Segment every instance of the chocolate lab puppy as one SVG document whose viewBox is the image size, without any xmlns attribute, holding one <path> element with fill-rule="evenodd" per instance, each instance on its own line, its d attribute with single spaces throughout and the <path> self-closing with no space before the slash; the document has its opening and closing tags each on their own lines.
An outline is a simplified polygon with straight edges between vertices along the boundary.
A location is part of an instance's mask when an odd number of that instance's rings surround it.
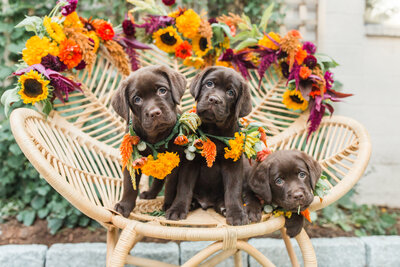
<svg viewBox="0 0 400 267">
<path fill-rule="evenodd" d="M 111 104 L 115 111 L 129 123 L 131 114 L 132 114 L 132 126 L 137 135 L 144 141 L 151 143 L 156 143 L 164 139 L 169 136 L 177 120 L 177 115 L 179 111 L 177 107 L 186 88 L 186 80 L 183 75 L 165 66 L 164 65 L 144 67 L 134 72 L 123 81 L 113 96 Z M 127 218 L 135 206 L 138 191 L 133 189 L 129 173 L 125 168 L 123 182 L 123 192 L 121 201 L 116 204 L 114 209 Z M 166 177 L 167 180 L 166 191 L 171 191 L 171 199 L 165 199 L 166 202 L 172 203 L 175 194 L 173 191 L 176 186 L 176 182 L 177 168 L 175 168 L 170 175 Z M 154 198 L 163 186 L 164 180 L 154 179 L 152 190 L 141 194 L 146 198 Z M 174 146 L 173 138 L 168 147 L 168 151 L 175 151 L 183 153 L 182 148 Z M 151 151 L 148 147 L 145 151 L 140 151 L 141 155 L 146 156 L 151 155 Z M 140 181 L 141 172 L 136 176 L 136 187 L 137 189 Z M 164 146 L 161 147 L 165 150 Z"/>
<path fill-rule="evenodd" d="M 175 220 L 186 218 L 192 200 L 204 209 L 212 206 L 216 211 L 226 215 L 227 223 L 233 225 L 242 225 L 248 223 L 247 213 L 243 210 L 242 196 L 243 167 L 242 158 L 235 162 L 231 159 L 224 158 L 226 144 L 216 139 L 209 137 L 217 146 L 217 156 L 212 168 L 207 167 L 205 159 L 198 155 L 194 161 L 190 162 L 191 166 L 185 164 L 186 168 L 191 168 L 189 174 L 185 176 L 179 175 L 177 194 L 171 207 L 166 214 L 167 218 Z M 200 128 L 205 133 L 217 136 L 234 137 L 234 133 L 239 131 L 238 118 L 248 115 L 252 108 L 249 88 L 242 76 L 232 69 L 224 67 L 208 67 L 196 76 L 191 83 L 190 92 L 197 102 L 197 113 L 202 121 Z"/>
<path fill-rule="evenodd" d="M 305 153 L 297 150 L 281 150 L 270 154 L 264 161 L 257 163 L 249 169 L 249 176 L 244 191 L 244 198 L 249 216 L 252 221 L 260 221 L 262 207 L 259 198 L 266 204 L 275 204 L 287 211 L 292 211 L 292 215 L 290 219 L 286 218 L 285 226 L 287 229 L 287 233 L 291 238 L 299 234 L 304 224 L 304 218 L 297 213 L 300 205 L 301 211 L 305 210 L 312 202 L 314 198 L 313 190 L 315 189 L 316 184 L 322 173 L 322 169 L 318 162 Z"/>
</svg>

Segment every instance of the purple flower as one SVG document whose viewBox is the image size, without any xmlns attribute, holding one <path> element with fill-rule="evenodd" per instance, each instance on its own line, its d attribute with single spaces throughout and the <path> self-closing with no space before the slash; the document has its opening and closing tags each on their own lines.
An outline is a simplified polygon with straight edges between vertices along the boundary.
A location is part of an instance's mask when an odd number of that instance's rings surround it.
<svg viewBox="0 0 400 267">
<path fill-rule="evenodd" d="M 136 25 L 136 27 L 145 28 L 145 30 L 147 34 L 151 34 L 158 30 L 159 28 L 163 28 L 171 25 L 174 24 L 174 18 L 166 16 L 161 16 L 149 15 L 148 17 L 144 18 L 145 23 L 144 23 L 140 25 Z"/>
<path fill-rule="evenodd" d="M 74 68 L 77 70 L 81 70 L 85 68 L 86 66 L 86 62 L 84 60 L 80 60 L 82 61 Z"/>
<path fill-rule="evenodd" d="M 318 98 L 316 97 L 315 101 L 312 105 L 310 110 L 310 114 L 308 120 L 309 124 L 308 128 L 307 141 L 311 134 L 317 130 L 319 126 L 324 115 L 326 109 L 325 105 L 321 104 L 322 100 L 322 99 L 319 95 Z"/>
<path fill-rule="evenodd" d="M 290 73 L 289 74 L 287 84 L 292 80 L 294 79 L 295 81 L 296 86 L 297 90 L 299 88 L 300 80 L 299 74 L 300 70 L 300 66 L 295 62 Z"/>
<path fill-rule="evenodd" d="M 259 77 L 263 77 L 265 72 L 272 64 L 277 62 L 277 53 L 273 50 L 269 48 L 263 46 L 259 46 L 259 48 L 254 50 L 260 57 L 259 63 L 258 70 Z M 262 86 L 261 85 L 262 79 L 259 79 L 259 83 L 258 87 Z"/>
<path fill-rule="evenodd" d="M 62 0 L 57 2 L 64 2 L 65 4 L 62 8 L 61 12 L 63 16 L 67 16 L 75 11 L 78 3 L 78 0 Z"/>
<path fill-rule="evenodd" d="M 46 68 L 59 72 L 65 71 L 67 68 L 67 67 L 64 63 L 60 61 L 58 57 L 49 54 L 47 55 L 41 59 L 41 64 Z"/>
<path fill-rule="evenodd" d="M 129 58 L 131 64 L 131 68 L 133 72 L 134 71 L 140 68 L 138 57 L 138 55 L 134 48 L 130 47 L 126 47 L 125 50 Z"/>
<path fill-rule="evenodd" d="M 126 36 L 134 36 L 135 34 L 135 26 L 133 22 L 132 24 L 132 21 L 128 19 L 125 19 L 122 24 L 123 31 Z"/>
<path fill-rule="evenodd" d="M 326 71 L 324 75 L 324 78 L 326 82 L 326 88 L 327 90 L 331 90 L 334 82 L 333 75 L 333 73 L 329 71 Z"/>
<path fill-rule="evenodd" d="M 218 23 L 217 19 L 215 18 L 212 18 L 208 19 L 209 24 Z"/>
<path fill-rule="evenodd" d="M 256 67 L 252 61 L 246 58 L 249 52 L 250 51 L 242 51 L 235 54 L 233 50 L 229 48 L 230 49 L 226 49 L 224 53 L 219 57 L 219 61 L 228 61 L 232 63 L 237 70 L 239 70 L 244 78 L 247 79 L 249 76 L 248 70 L 251 69 L 255 69 Z"/>
<path fill-rule="evenodd" d="M 315 68 L 317 64 L 317 60 L 315 56 L 311 55 L 308 55 L 304 60 L 304 64 L 311 69 L 314 69 Z"/>
<path fill-rule="evenodd" d="M 163 3 L 167 6 L 171 6 L 175 4 L 175 0 L 162 0 Z"/>
<path fill-rule="evenodd" d="M 308 54 L 314 54 L 316 51 L 316 46 L 311 42 L 304 42 L 303 45 L 303 50 L 306 50 Z"/>
</svg>

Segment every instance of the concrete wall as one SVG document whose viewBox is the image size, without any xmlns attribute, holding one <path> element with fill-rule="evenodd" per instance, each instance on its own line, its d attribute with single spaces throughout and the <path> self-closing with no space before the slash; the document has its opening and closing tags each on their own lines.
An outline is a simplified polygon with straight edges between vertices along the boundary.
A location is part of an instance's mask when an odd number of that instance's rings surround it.
<svg viewBox="0 0 400 267">
<path fill-rule="evenodd" d="M 363 17 L 365 4 L 363 0 L 319 0 L 318 42 L 319 51 L 334 57 L 341 65 L 335 71 L 335 77 L 344 84 L 343 92 L 350 92 L 356 94 L 344 102 L 336 106 L 336 113 L 354 118 L 363 124 L 367 129 L 371 137 L 373 151 L 369 166 L 356 188 L 359 194 L 356 199 L 361 203 L 370 203 L 400 207 L 400 155 L 399 151 L 400 147 L 400 81 L 400 41 L 400 37 L 367 36 Z"/>
</svg>

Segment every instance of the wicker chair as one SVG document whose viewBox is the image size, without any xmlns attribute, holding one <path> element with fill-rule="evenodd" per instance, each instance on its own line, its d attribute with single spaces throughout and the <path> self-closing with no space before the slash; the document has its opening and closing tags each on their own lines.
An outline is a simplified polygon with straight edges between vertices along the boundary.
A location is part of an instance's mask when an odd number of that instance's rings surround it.
<svg viewBox="0 0 400 267">
<path fill-rule="evenodd" d="M 275 265 L 246 241 L 250 238 L 280 230 L 293 266 L 300 266 L 290 242 L 285 233 L 284 218 L 264 215 L 261 222 L 249 225 L 235 227 L 227 225 L 225 219 L 210 209 L 206 211 L 198 210 L 191 212 L 186 220 L 178 221 L 169 221 L 163 217 L 148 215 L 153 211 L 162 209 L 162 197 L 152 200 L 139 200 L 136 207 L 128 219 L 112 211 L 113 206 L 121 198 L 122 188 L 122 178 L 121 165 L 118 147 L 124 133 L 125 123 L 110 107 L 110 99 L 122 77 L 109 59 L 104 56 L 99 56 L 91 71 L 83 70 L 75 78 L 83 83 L 83 93 L 73 93 L 66 104 L 58 103 L 47 119 L 41 114 L 31 109 L 20 108 L 13 111 L 10 118 L 13 133 L 18 144 L 28 159 L 49 184 L 78 209 L 107 228 L 107 266 L 122 266 L 126 263 L 142 266 L 175 266 L 154 260 L 140 258 L 128 255 L 133 246 L 145 236 L 170 240 L 216 241 L 182 265 L 185 266 L 213 266 L 233 255 L 235 266 L 241 266 L 241 250 L 248 253 L 264 266 Z M 332 188 L 322 202 L 316 197 L 310 208 L 311 211 L 320 209 L 336 201 L 352 188 L 362 175 L 368 163 L 371 151 L 371 146 L 368 134 L 362 125 L 350 118 L 335 116 L 324 118 L 319 129 L 306 141 L 307 131 L 306 124 L 308 115 L 287 110 L 281 102 L 282 95 L 285 90 L 285 81 L 276 74 L 276 70 L 271 69 L 263 78 L 261 89 L 257 89 L 259 78 L 255 72 L 251 73 L 250 83 L 253 97 L 253 110 L 248 118 L 262 122 L 269 130 L 269 145 L 273 150 L 297 148 L 311 155 L 320 162 Z M 197 70 L 182 65 L 155 49 L 139 53 L 142 66 L 153 64 L 166 64 L 179 71 L 187 77 L 190 82 Z M 296 238 L 301 250 L 305 266 L 317 266 L 316 255 L 304 228 Z M 194 102 L 189 93 L 185 92 L 181 105 L 183 110 L 191 108 Z M 140 187 L 143 191 L 148 188 L 148 179 L 142 179 Z"/>
</svg>

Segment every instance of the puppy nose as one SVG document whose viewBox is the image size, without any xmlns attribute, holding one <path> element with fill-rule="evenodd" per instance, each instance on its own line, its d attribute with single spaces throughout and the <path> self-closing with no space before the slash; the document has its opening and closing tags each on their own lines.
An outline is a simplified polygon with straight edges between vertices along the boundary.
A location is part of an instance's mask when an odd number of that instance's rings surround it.
<svg viewBox="0 0 400 267">
<path fill-rule="evenodd" d="M 301 200 L 305 197 L 304 196 L 303 192 L 299 191 L 298 191 L 293 194 L 293 198 L 296 200 Z"/>
<path fill-rule="evenodd" d="M 218 97 L 211 95 L 213 96 L 209 96 L 208 101 L 212 104 L 220 104 L 222 102 Z"/>
<path fill-rule="evenodd" d="M 146 113 L 147 117 L 149 117 L 153 118 L 157 117 L 161 115 L 161 110 L 159 108 L 155 108 L 151 110 Z"/>
</svg>

